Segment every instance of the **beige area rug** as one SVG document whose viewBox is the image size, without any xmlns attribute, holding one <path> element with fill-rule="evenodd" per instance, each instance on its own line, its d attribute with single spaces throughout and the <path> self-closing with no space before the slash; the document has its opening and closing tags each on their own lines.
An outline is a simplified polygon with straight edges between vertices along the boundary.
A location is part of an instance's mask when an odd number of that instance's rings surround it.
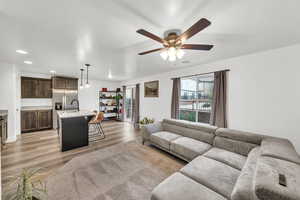
<svg viewBox="0 0 300 200">
<path fill-rule="evenodd" d="M 49 200 L 150 200 L 151 192 L 155 186 L 156 186 L 166 178 L 182 167 L 184 163 L 167 154 L 148 146 L 144 146 L 132 140 L 131 142 L 120 144 L 80 156 L 73 159 L 55 173 L 55 175 L 48 178 L 46 182 L 49 196 Z"/>
</svg>

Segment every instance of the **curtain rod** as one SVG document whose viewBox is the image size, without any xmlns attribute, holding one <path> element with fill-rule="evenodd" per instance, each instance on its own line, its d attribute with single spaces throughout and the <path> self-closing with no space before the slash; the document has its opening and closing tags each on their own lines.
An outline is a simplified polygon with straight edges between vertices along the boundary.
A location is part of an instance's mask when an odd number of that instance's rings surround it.
<svg viewBox="0 0 300 200">
<path fill-rule="evenodd" d="M 172 80 L 176 78 L 183 78 L 196 76 L 210 74 L 217 72 L 225 71 L 226 72 L 231 70 L 228 69 L 223 70 L 215 71 L 211 72 L 201 73 L 199 74 L 187 75 L 179 77 L 174 77 L 170 79 Z"/>
</svg>

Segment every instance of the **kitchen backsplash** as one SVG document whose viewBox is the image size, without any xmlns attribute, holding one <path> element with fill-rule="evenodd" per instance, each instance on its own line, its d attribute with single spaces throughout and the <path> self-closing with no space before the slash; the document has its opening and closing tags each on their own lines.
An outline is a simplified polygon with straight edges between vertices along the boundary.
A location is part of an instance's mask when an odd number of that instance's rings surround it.
<svg viewBox="0 0 300 200">
<path fill-rule="evenodd" d="M 32 106 L 52 106 L 52 99 L 21 99 L 21 107 Z"/>
</svg>

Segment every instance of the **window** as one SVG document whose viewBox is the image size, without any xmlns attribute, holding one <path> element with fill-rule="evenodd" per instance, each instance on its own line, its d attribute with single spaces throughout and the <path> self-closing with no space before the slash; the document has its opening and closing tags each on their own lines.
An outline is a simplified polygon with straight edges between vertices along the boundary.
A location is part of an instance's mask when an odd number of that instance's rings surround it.
<svg viewBox="0 0 300 200">
<path fill-rule="evenodd" d="M 212 101 L 213 91 L 214 75 L 210 74 L 206 75 L 194 76 L 190 77 L 181 79 L 181 93 L 179 109 L 180 109 L 180 119 L 197 122 L 209 123 Z"/>
</svg>

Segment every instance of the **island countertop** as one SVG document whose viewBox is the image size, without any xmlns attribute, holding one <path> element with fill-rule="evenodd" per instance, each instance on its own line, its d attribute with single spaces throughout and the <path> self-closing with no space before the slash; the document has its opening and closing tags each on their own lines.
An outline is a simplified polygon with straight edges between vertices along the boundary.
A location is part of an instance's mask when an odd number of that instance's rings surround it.
<svg viewBox="0 0 300 200">
<path fill-rule="evenodd" d="M 78 117 L 93 116 L 97 114 L 91 111 L 86 110 L 82 110 L 80 111 L 57 111 L 57 113 L 60 119 L 61 118 L 71 118 Z"/>
</svg>

